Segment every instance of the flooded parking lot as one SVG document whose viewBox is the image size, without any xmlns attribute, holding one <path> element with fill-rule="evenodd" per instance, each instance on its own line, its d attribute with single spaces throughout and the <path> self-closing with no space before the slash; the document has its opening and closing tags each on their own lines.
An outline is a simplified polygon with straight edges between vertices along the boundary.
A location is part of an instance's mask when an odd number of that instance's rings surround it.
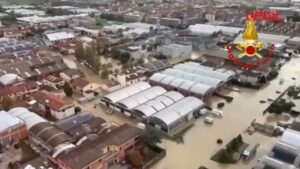
<svg viewBox="0 0 300 169">
<path fill-rule="evenodd" d="M 269 152 L 272 146 L 277 139 L 257 133 L 251 136 L 243 135 L 246 143 L 260 143 L 261 145 L 254 159 L 247 163 L 242 162 L 242 161 L 234 165 L 220 165 L 210 160 L 210 157 L 222 147 L 215 143 L 218 138 L 223 139 L 224 143 L 229 142 L 232 138 L 245 131 L 245 130 L 250 124 L 253 119 L 256 119 L 260 122 L 265 122 L 267 115 L 263 116 L 262 112 L 268 107 L 269 103 L 261 104 L 258 102 L 261 100 L 266 100 L 269 98 L 273 99 L 277 98 L 280 94 L 277 94 L 276 91 L 284 91 L 287 87 L 296 83 L 292 78 L 300 79 L 300 69 L 296 66 L 300 64 L 300 59 L 293 59 L 282 68 L 278 77 L 263 88 L 259 90 L 240 88 L 241 93 L 235 92 L 224 91 L 224 93 L 228 93 L 235 98 L 232 103 L 226 103 L 223 109 L 224 115 L 223 119 L 216 119 L 212 126 L 206 126 L 201 118 L 196 121 L 194 127 L 187 132 L 184 137 L 184 144 L 179 144 L 166 140 L 160 146 L 167 149 L 167 153 L 166 157 L 152 169 L 196 169 L 200 166 L 203 165 L 211 169 L 249 169 L 256 163 L 258 158 Z M 223 100 L 214 96 L 211 101 L 216 108 L 216 104 Z M 285 79 L 282 85 L 279 84 L 280 79 Z"/>
</svg>

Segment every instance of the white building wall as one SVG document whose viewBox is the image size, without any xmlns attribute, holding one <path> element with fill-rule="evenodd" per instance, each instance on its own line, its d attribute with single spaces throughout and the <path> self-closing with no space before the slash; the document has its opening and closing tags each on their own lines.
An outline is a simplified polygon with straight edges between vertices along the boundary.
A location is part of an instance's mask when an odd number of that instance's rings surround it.
<svg viewBox="0 0 300 169">
<path fill-rule="evenodd" d="M 51 110 L 51 115 L 57 119 L 60 120 L 66 118 L 75 114 L 74 107 L 75 106 L 73 106 L 69 108 L 64 110 L 65 111 L 57 111 Z"/>
<path fill-rule="evenodd" d="M 187 45 L 173 44 L 169 44 L 171 45 L 161 46 L 157 48 L 157 52 L 161 53 L 166 56 L 171 57 L 173 57 L 190 56 L 192 52 L 192 45 Z"/>
</svg>

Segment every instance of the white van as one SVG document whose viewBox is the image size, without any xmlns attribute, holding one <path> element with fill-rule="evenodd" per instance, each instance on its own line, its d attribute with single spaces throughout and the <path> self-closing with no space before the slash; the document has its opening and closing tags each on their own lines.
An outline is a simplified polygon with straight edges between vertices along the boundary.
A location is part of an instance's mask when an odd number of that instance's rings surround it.
<svg viewBox="0 0 300 169">
<path fill-rule="evenodd" d="M 213 124 L 214 120 L 213 117 L 206 117 L 204 120 L 204 122 L 209 124 Z"/>
<path fill-rule="evenodd" d="M 257 144 L 253 145 L 249 145 L 246 149 L 245 151 L 244 149 L 243 156 L 244 160 L 249 160 L 256 154 L 257 150 L 260 145 L 261 144 Z"/>
<path fill-rule="evenodd" d="M 223 117 L 223 111 L 216 109 L 212 109 L 211 112 L 213 114 L 220 117 Z"/>
</svg>

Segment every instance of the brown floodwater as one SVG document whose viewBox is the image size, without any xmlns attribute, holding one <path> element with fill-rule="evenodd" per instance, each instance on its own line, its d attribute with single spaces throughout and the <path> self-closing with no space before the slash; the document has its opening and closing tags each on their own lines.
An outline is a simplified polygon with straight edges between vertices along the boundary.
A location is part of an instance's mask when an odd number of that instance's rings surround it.
<svg viewBox="0 0 300 169">
<path fill-rule="evenodd" d="M 224 117 L 219 119 L 215 118 L 214 124 L 210 126 L 204 124 L 203 119 L 199 118 L 195 123 L 194 127 L 187 131 L 184 136 L 184 144 L 178 144 L 175 142 L 165 140 L 159 145 L 167 150 L 167 156 L 152 168 L 155 169 L 198 169 L 199 166 L 203 165 L 211 169 L 251 169 L 259 157 L 261 157 L 270 151 L 271 147 L 278 138 L 274 138 L 258 133 L 251 136 L 245 135 L 245 130 L 250 124 L 253 119 L 257 119 L 260 122 L 265 122 L 268 115 L 263 116 L 262 112 L 268 107 L 269 103 L 262 104 L 258 101 L 263 100 L 267 101 L 268 98 L 274 99 L 281 95 L 276 93 L 276 91 L 284 91 L 287 87 L 296 83 L 300 77 L 300 59 L 294 58 L 283 66 L 278 77 L 260 90 L 249 89 L 245 88 L 239 88 L 241 93 L 224 90 L 224 92 L 234 97 L 233 103 L 226 103 L 223 109 Z M 244 141 L 251 144 L 260 143 L 261 145 L 254 159 L 249 162 L 245 162 L 241 161 L 237 164 L 231 165 L 222 165 L 210 160 L 210 157 L 222 147 L 222 146 L 216 144 L 216 140 L 220 137 L 224 141 L 223 145 L 229 141 L 240 133 L 243 133 Z M 216 97 L 212 97 L 211 100 L 213 107 L 222 100 Z M 278 81 L 283 78 L 284 82 L 281 86 Z M 296 77 L 297 81 L 292 80 L 292 77 Z"/>
</svg>

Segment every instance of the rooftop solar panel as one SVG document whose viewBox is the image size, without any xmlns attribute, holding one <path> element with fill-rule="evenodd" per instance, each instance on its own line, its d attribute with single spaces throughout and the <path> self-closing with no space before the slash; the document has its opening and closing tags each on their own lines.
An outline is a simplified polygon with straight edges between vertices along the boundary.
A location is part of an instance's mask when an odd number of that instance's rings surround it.
<svg viewBox="0 0 300 169">
<path fill-rule="evenodd" d="M 61 121 L 56 124 L 56 126 L 62 130 L 67 131 L 77 126 L 85 123 L 93 118 L 93 116 L 92 115 L 88 113 L 83 113 L 85 114 L 78 114 L 76 115 Z"/>
</svg>

